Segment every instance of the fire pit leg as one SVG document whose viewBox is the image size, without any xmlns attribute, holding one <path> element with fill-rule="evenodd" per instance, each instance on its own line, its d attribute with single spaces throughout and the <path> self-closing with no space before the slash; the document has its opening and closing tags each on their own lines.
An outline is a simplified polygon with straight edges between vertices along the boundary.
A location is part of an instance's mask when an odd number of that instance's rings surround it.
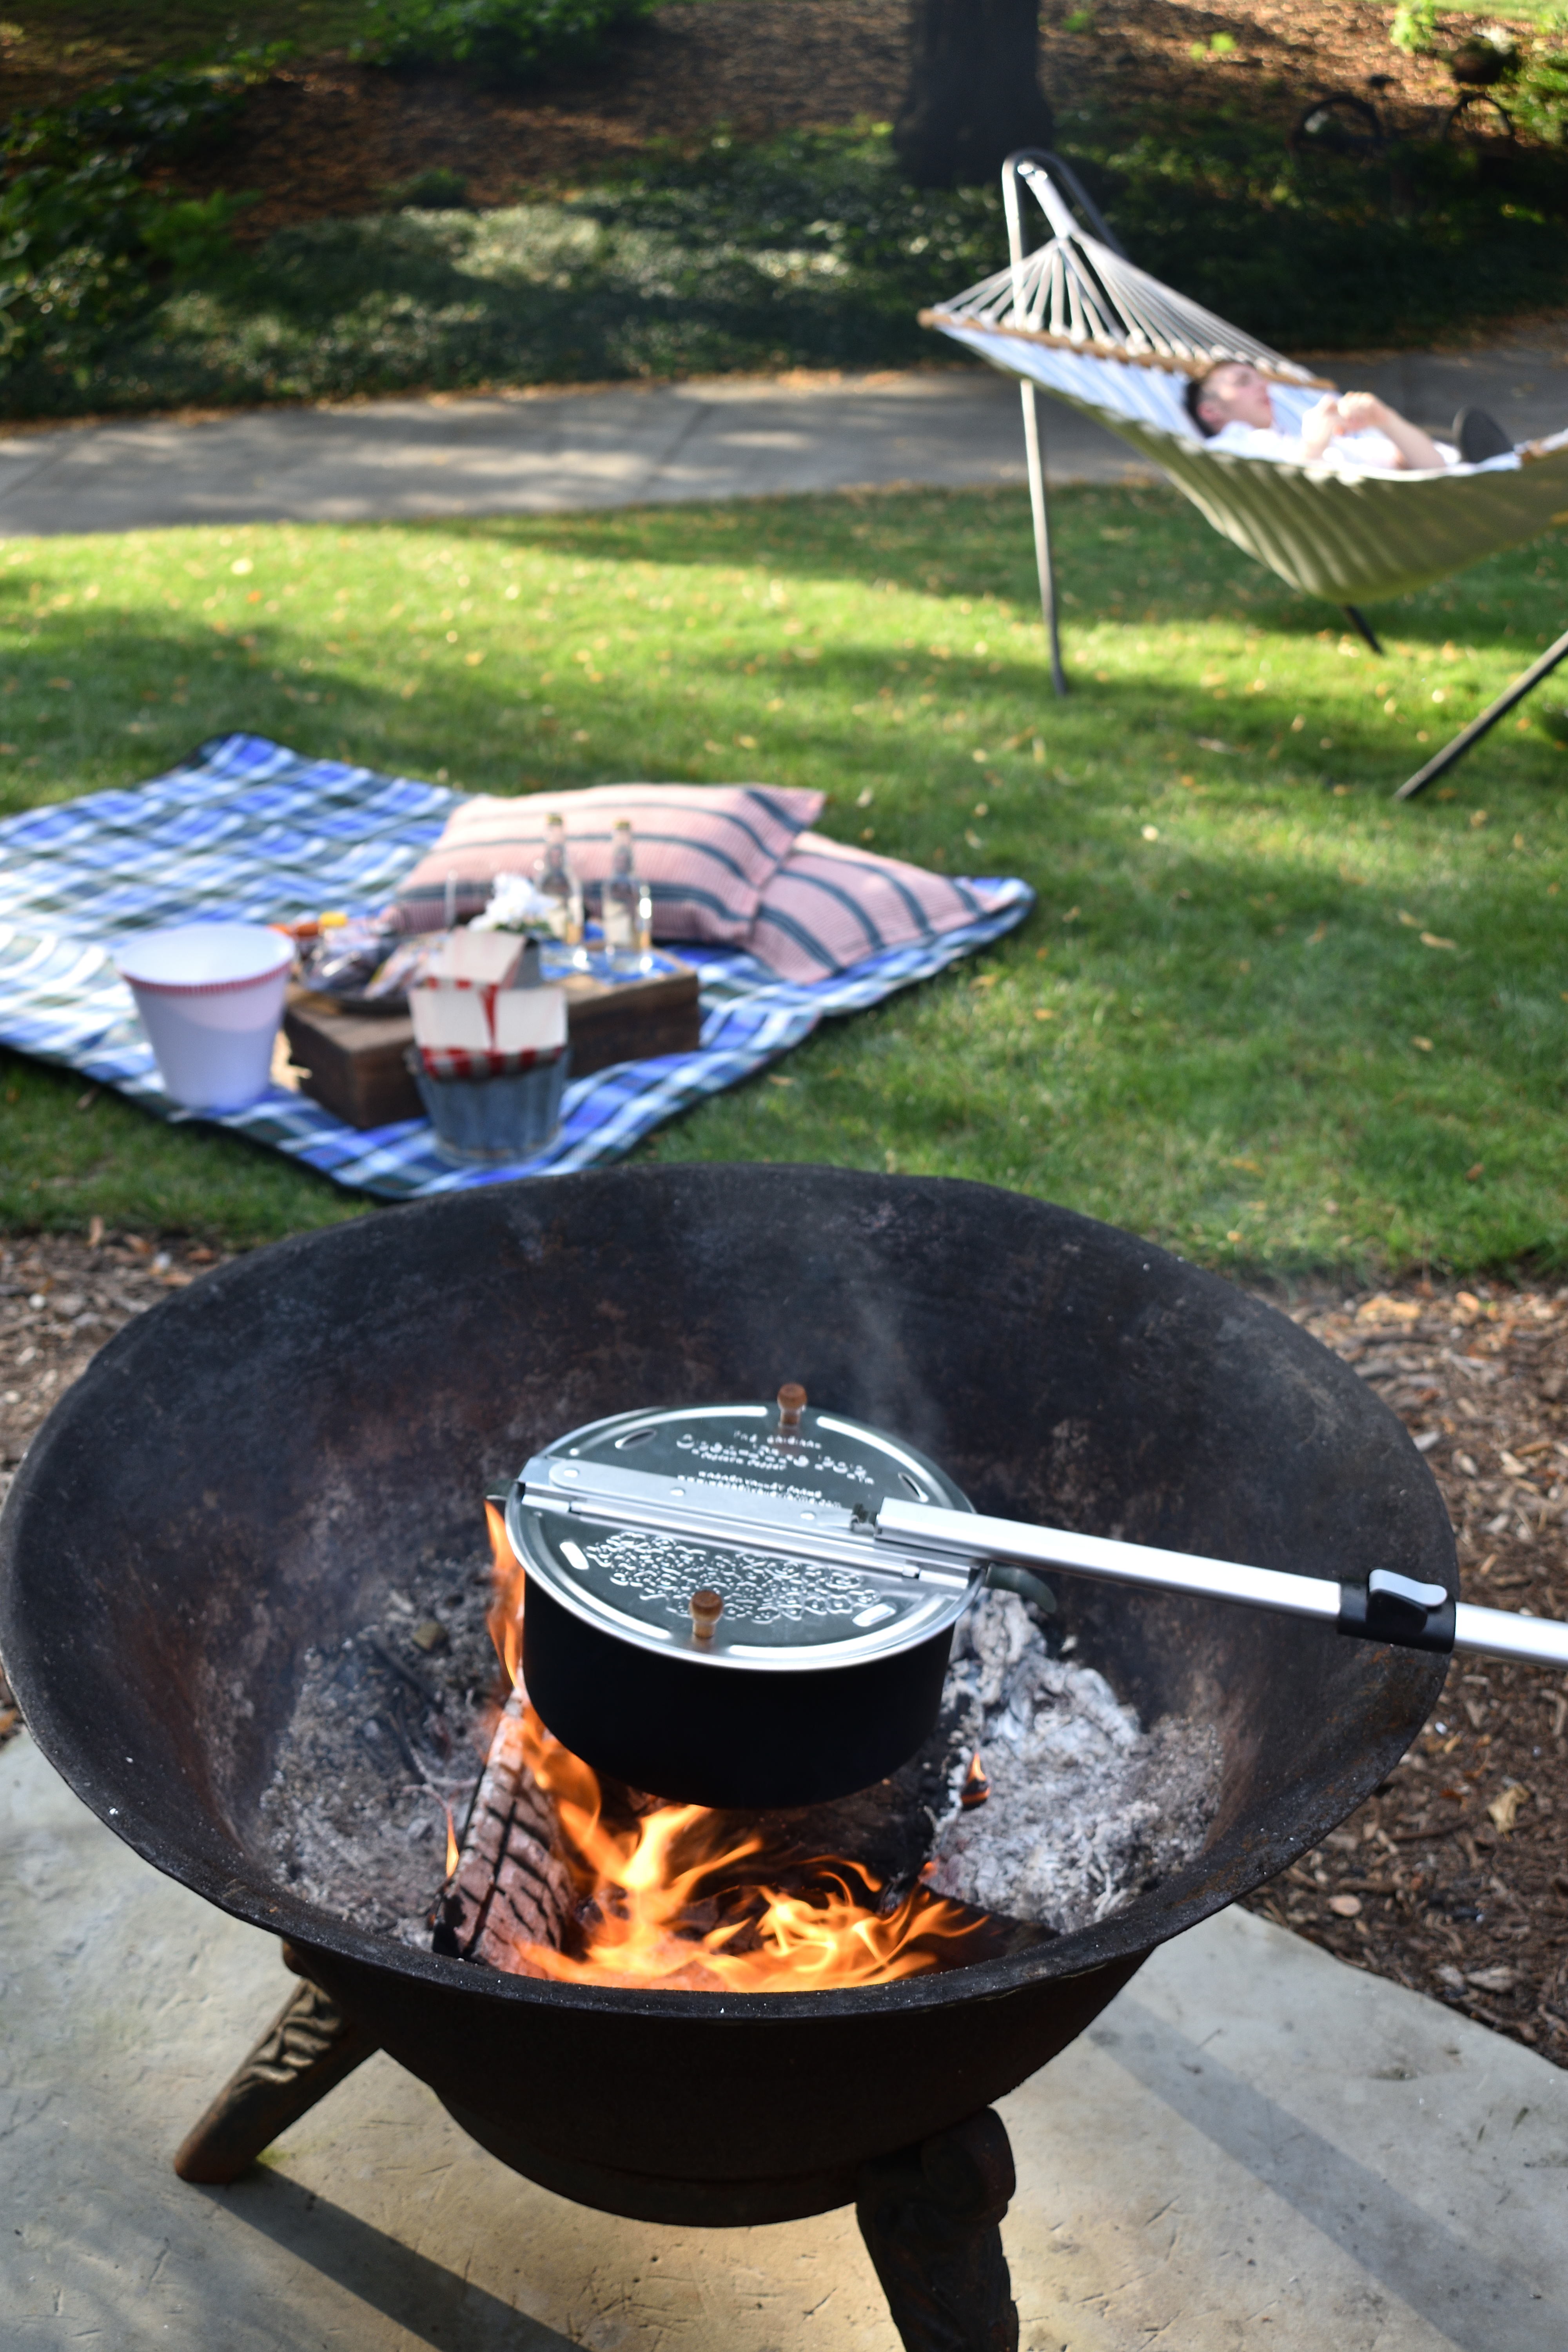
<svg viewBox="0 0 1568 2352">
<path fill-rule="evenodd" d="M 988 2110 L 910 2149 L 868 2166 L 862 2173 L 856 2216 L 906 2352 L 1018 2352 L 1019 2323 L 1001 2240 L 1000 2223 L 1016 2185 L 1005 2128 L 994 2112 Z"/>
<path fill-rule="evenodd" d="M 237 2179 L 279 2134 L 316 2104 L 375 2051 L 376 2043 L 314 1984 L 303 1978 L 286 2004 L 182 2145 L 174 2160 L 177 2176 L 192 2184 L 226 2186 Z M 285 1959 L 295 1965 L 286 1946 Z"/>
</svg>

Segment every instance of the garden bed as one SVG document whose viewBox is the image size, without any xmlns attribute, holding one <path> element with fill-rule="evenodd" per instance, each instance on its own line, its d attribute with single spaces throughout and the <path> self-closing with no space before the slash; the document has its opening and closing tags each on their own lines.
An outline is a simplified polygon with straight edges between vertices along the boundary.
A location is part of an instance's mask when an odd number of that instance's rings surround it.
<svg viewBox="0 0 1568 2352">
<path fill-rule="evenodd" d="M 24 194 L 16 225 L 33 277 L 6 313 L 17 333 L 0 374 L 0 412 L 37 416 L 814 365 L 909 365 L 937 356 L 918 311 L 996 268 L 1006 241 L 996 187 L 920 192 L 904 184 L 887 130 L 908 72 L 904 0 L 679 0 L 616 43 L 598 67 L 520 91 L 484 88 L 465 75 L 395 73 L 307 48 L 260 75 L 225 123 L 132 158 L 135 190 L 105 211 L 79 129 L 50 150 L 75 158 L 67 205 Z M 1089 32 L 1047 23 L 1044 70 L 1057 104 L 1057 138 L 1142 266 L 1283 350 L 1321 352 L 1452 340 L 1568 301 L 1568 170 L 1561 147 L 1443 138 L 1455 89 L 1444 66 L 1390 47 L 1383 11 L 1341 0 L 1321 9 L 1107 0 Z M 1289 131 L 1313 100 L 1337 88 L 1376 102 L 1389 140 L 1366 152 L 1291 152 Z M 151 201 L 184 211 L 153 220 Z"/>
<path fill-rule="evenodd" d="M 750 141 L 787 130 L 892 118 L 910 67 L 908 0 L 669 0 L 646 27 L 616 42 L 606 64 L 527 92 L 486 90 L 468 76 L 391 75 L 351 60 L 344 42 L 353 7 L 300 10 L 296 0 L 264 0 L 246 21 L 246 39 L 293 43 L 268 87 L 254 94 L 242 130 L 205 180 L 260 192 L 247 230 L 252 240 L 300 221 L 377 209 L 388 188 L 438 166 L 463 173 L 475 204 L 495 205 L 626 163 L 657 141 L 700 141 L 721 125 Z M 1065 125 L 1085 105 L 1122 117 L 1235 106 L 1286 130 L 1310 99 L 1337 87 L 1374 96 L 1391 127 L 1405 134 L 1426 128 L 1453 102 L 1455 90 L 1443 65 L 1391 46 L 1388 8 L 1362 0 L 1100 0 L 1089 10 L 1070 0 L 1044 0 L 1041 75 Z M 23 3 L 0 36 L 0 56 L 12 104 L 35 104 L 84 89 L 103 73 L 163 63 L 230 29 L 199 9 L 153 13 L 90 1 L 37 9 Z M 1526 32 L 1531 17 L 1501 16 Z"/>
</svg>

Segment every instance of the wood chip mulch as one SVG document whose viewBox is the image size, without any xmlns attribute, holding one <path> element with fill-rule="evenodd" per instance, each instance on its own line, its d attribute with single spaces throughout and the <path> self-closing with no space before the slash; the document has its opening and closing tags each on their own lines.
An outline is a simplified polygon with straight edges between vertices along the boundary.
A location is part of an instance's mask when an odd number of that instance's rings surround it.
<svg viewBox="0 0 1568 2352">
<path fill-rule="evenodd" d="M 1320 1847 L 1251 1899 L 1249 1906 L 1349 1961 L 1438 1999 L 1568 2065 L 1568 1680 L 1541 1669 L 1457 1655 L 1434 1716 L 1388 1782 Z M 1417 1285 L 1360 1298 L 1296 1307 L 1294 1318 L 1353 1366 L 1406 1423 L 1436 1477 L 1458 1535 L 1462 1599 L 1478 1605 L 1568 1618 L 1568 1292 Z"/>
<path fill-rule="evenodd" d="M 742 139 L 894 117 L 909 75 L 908 0 L 674 0 L 597 68 L 521 92 L 483 89 L 463 75 L 395 75 L 342 58 L 303 57 L 285 64 L 249 100 L 239 126 L 210 165 L 181 176 L 181 184 L 255 191 L 260 200 L 242 217 L 236 234 L 251 243 L 292 222 L 381 209 L 388 189 L 436 166 L 463 173 L 473 205 L 490 207 L 633 162 L 655 139 L 697 143 L 722 126 Z M 1044 0 L 1041 74 L 1064 133 L 1084 107 L 1131 124 L 1142 111 L 1170 117 L 1226 109 L 1278 123 L 1282 138 L 1307 106 L 1326 92 L 1348 89 L 1375 102 L 1392 131 L 1435 132 L 1458 94 L 1439 58 L 1408 57 L 1388 42 L 1389 10 L 1368 0 L 1099 0 L 1090 13 L 1069 0 Z M 1092 28 L 1068 32 L 1068 21 L 1092 14 Z M 1456 33 L 1474 24 L 1456 14 Z M 1214 52 L 1215 36 L 1235 45 Z"/>
<path fill-rule="evenodd" d="M 27 1445 L 53 1406 L 104 1342 L 134 1316 L 221 1260 L 219 1253 L 198 1244 L 162 1244 L 142 1235 L 100 1234 L 92 1245 L 75 1237 L 0 1238 L 0 1505 L 4 1501 Z M 20 1716 L 0 1667 L 0 1746 L 20 1727 Z"/>
<path fill-rule="evenodd" d="M 1456 1658 L 1434 1716 L 1388 1782 L 1318 1849 L 1250 1899 L 1250 1906 L 1357 1966 L 1431 1996 L 1568 2065 L 1568 1679 L 1521 1666 Z M 1293 1318 L 1349 1362 L 1405 1421 L 1438 1481 L 1458 1533 L 1463 1597 L 1472 1602 L 1568 1618 L 1568 1292 L 1416 1283 L 1369 1296 L 1298 1300 Z M 213 1250 L 146 1235 L 108 1233 L 92 1244 L 68 1237 L 0 1238 L 0 1496 L 48 1412 L 101 1344 L 134 1315 L 220 1261 Z M 16 1710 L 0 1680 L 0 1740 L 17 1727 Z"/>
</svg>

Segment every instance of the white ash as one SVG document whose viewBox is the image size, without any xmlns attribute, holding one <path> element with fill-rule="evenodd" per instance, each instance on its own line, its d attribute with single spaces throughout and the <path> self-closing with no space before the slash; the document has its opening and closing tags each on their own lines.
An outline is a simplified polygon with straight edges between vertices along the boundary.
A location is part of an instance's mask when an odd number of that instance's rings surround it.
<svg viewBox="0 0 1568 2352">
<path fill-rule="evenodd" d="M 943 1716 L 962 1738 L 926 1883 L 958 1900 L 1064 1933 L 1101 1921 L 1187 1862 L 1200 1848 L 1218 1800 L 1221 1749 L 1212 1727 L 1172 1717 L 1146 1730 L 1095 1668 L 1050 1655 L 1040 1629 L 1020 1598 L 988 1591 L 961 1623 L 944 1690 Z M 992 1791 L 986 1802 L 963 1810 L 960 1796 L 971 1753 L 978 1748 Z"/>
<path fill-rule="evenodd" d="M 428 1949 L 430 1909 L 446 1876 L 447 1806 L 461 1829 L 482 1768 L 485 1741 L 481 1728 L 497 1674 L 486 1621 L 492 1589 L 489 1559 L 452 1559 L 435 1556 L 409 1567 L 406 1591 L 387 1591 L 372 1621 L 334 1645 L 307 1650 L 291 1718 L 279 1743 L 273 1777 L 260 1798 L 259 1838 L 292 1892 L 352 1923 Z"/>
</svg>

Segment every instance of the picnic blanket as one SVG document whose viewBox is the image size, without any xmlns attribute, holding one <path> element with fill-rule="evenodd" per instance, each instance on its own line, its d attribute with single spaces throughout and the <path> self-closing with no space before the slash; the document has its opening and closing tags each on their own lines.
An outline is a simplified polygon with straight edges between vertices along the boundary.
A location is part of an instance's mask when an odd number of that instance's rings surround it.
<svg viewBox="0 0 1568 2352">
<path fill-rule="evenodd" d="M 69 1067 L 172 1120 L 195 1118 L 169 1102 L 129 989 L 114 971 L 115 944 L 140 929 L 195 919 L 286 920 L 334 906 L 353 913 L 379 908 L 437 838 L 461 795 L 437 785 L 332 761 L 308 760 L 260 737 L 235 734 L 209 740 L 184 764 L 132 791 L 109 791 L 0 821 L 0 1045 Z M 829 980 L 804 986 L 782 982 L 749 954 L 731 949 L 682 948 L 682 960 L 697 965 L 703 1019 L 698 1051 L 615 1066 L 569 1085 L 557 1139 L 533 1157 L 497 1168 L 458 1169 L 441 1160 L 425 1119 L 360 1131 L 285 1087 L 215 1122 L 354 1188 L 391 1200 L 418 1197 L 512 1178 L 588 1168 L 622 1157 L 647 1133 L 696 1102 L 751 1076 L 802 1041 L 826 1017 L 862 1010 L 994 940 L 1025 919 L 1035 894 L 1021 879 L 971 881 L 982 914 L 957 931 L 871 956 Z"/>
</svg>

